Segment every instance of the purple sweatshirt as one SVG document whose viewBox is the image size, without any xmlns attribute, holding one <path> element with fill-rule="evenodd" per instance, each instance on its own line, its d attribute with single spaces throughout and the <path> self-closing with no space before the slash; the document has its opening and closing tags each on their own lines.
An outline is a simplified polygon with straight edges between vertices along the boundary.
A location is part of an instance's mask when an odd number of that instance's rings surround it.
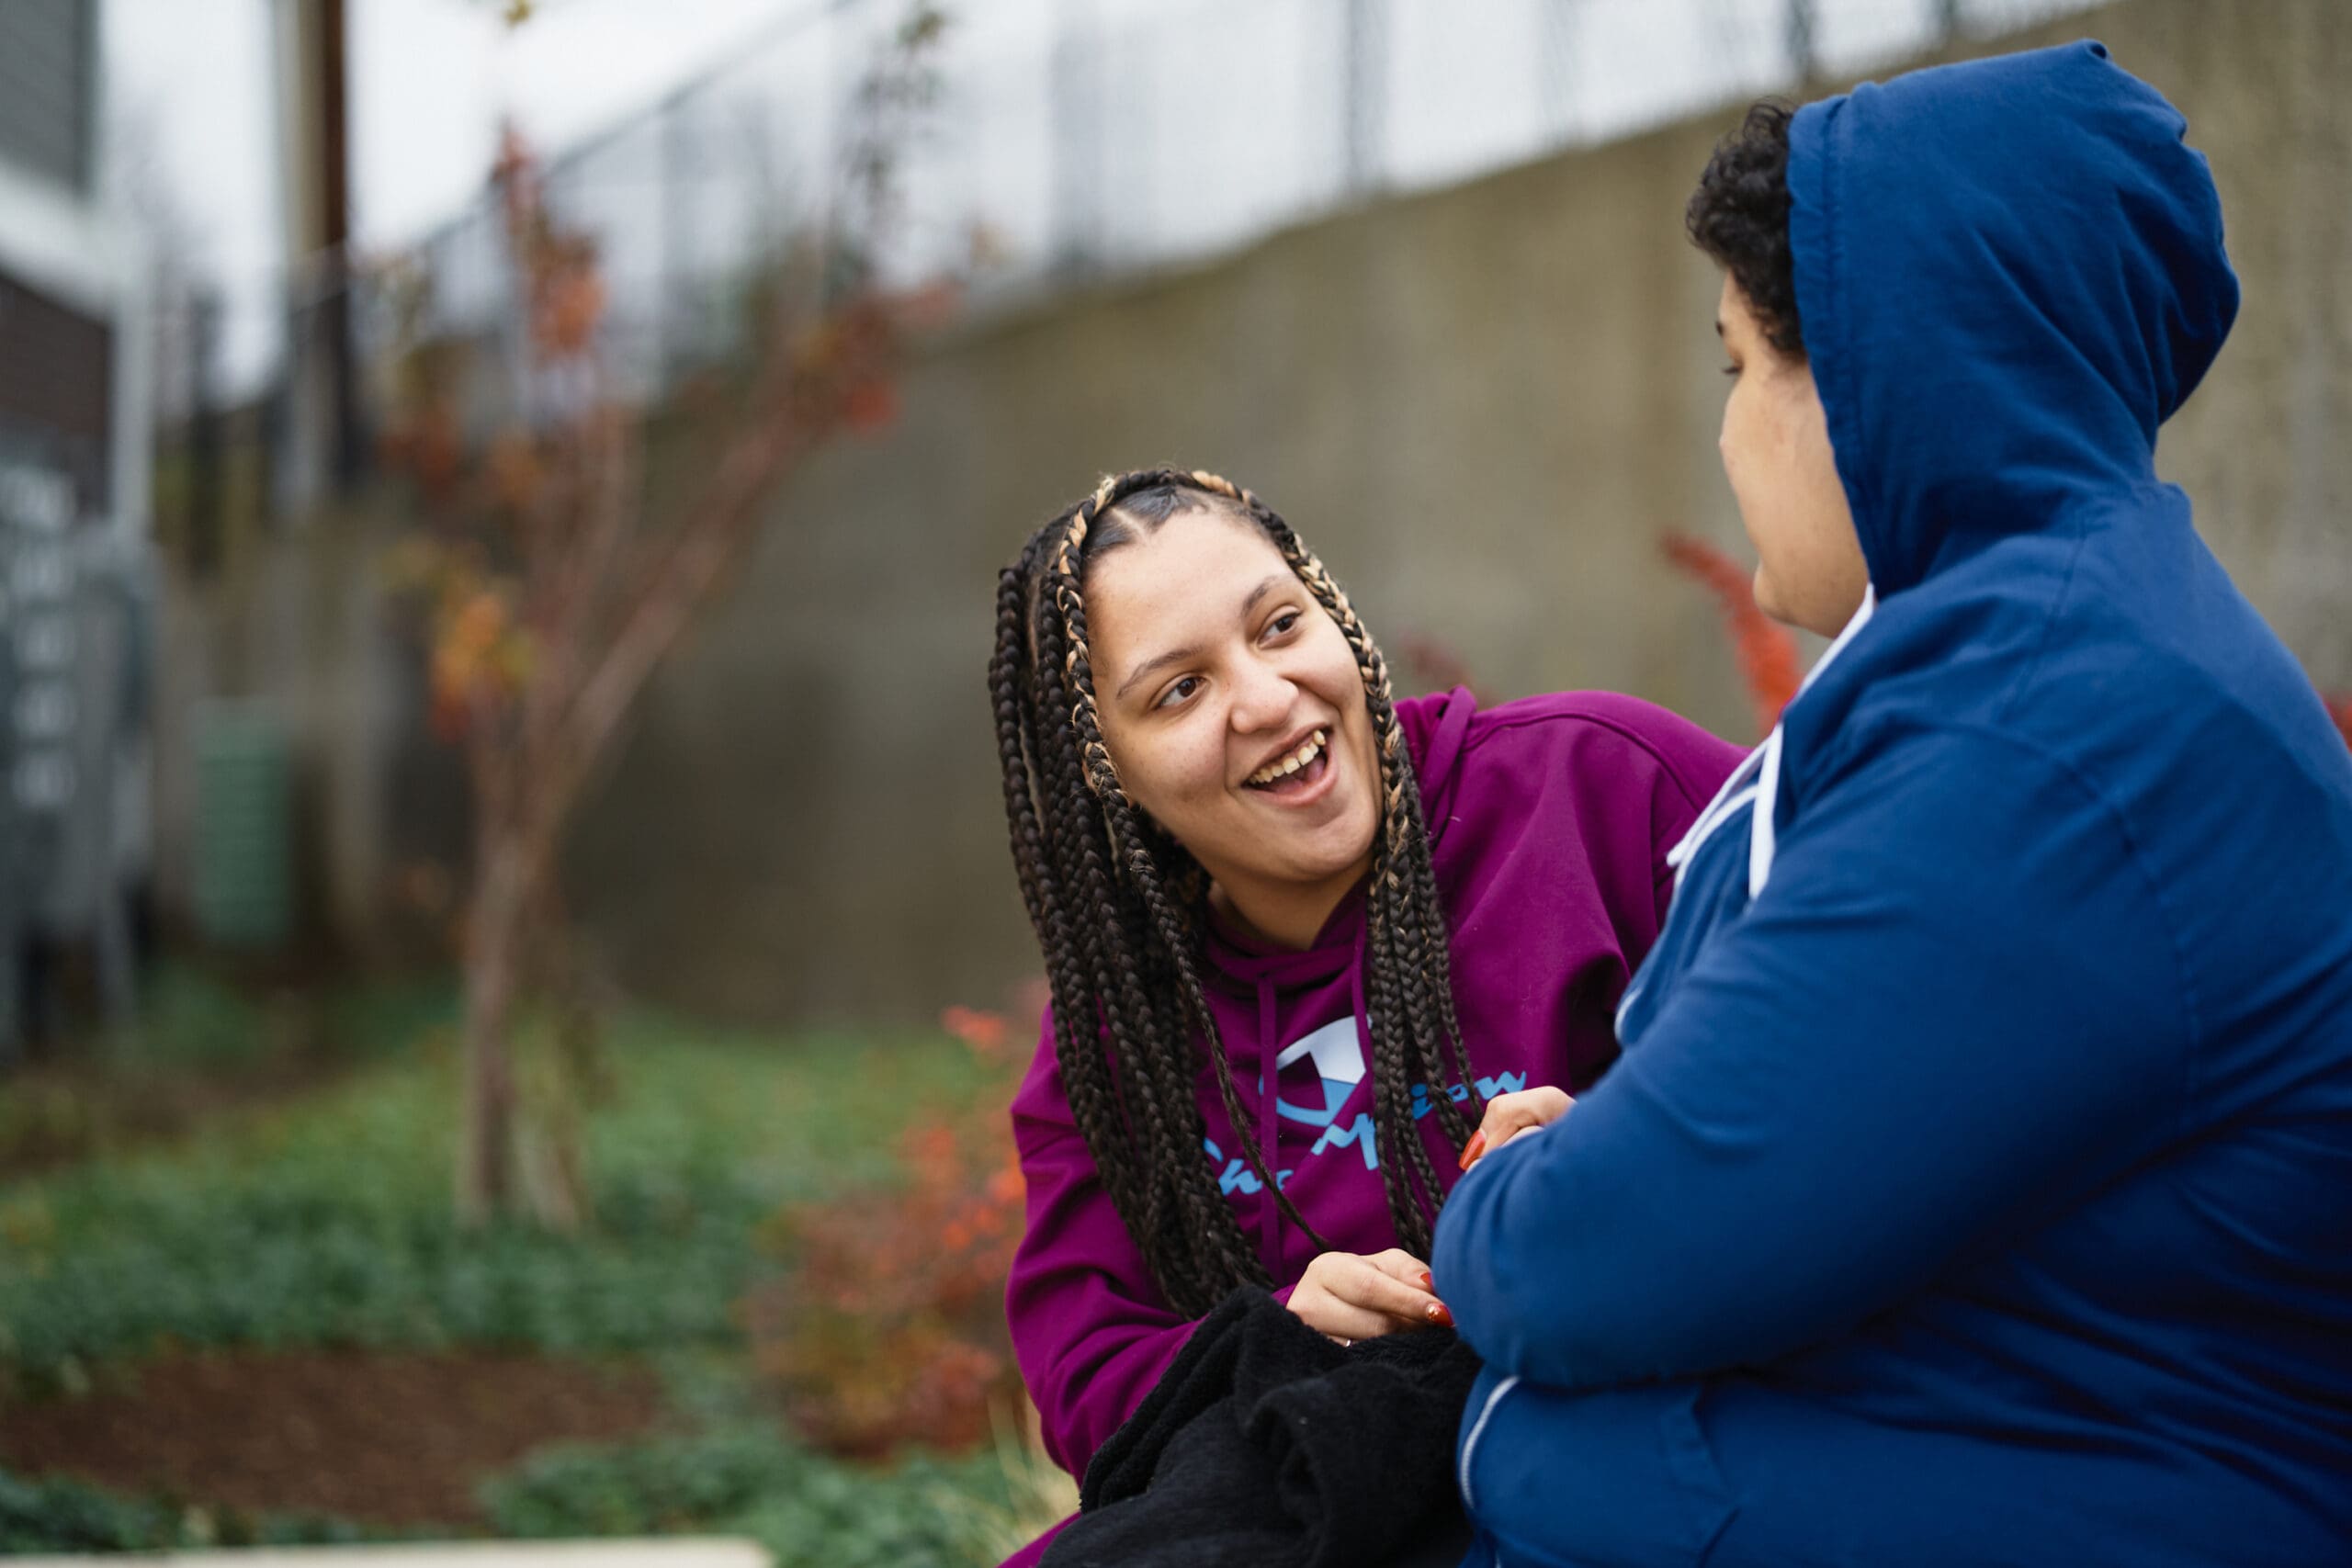
<svg viewBox="0 0 2352 1568">
<path fill-rule="evenodd" d="M 1468 1060 L 1482 1097 L 1544 1084 L 1581 1091 L 1615 1059 L 1612 1012 L 1627 980 L 1657 938 L 1672 888 L 1665 856 L 1744 754 L 1671 713 L 1621 694 L 1567 694 L 1530 698 L 1480 712 L 1465 689 L 1396 705 L 1420 782 L 1438 886 L 1450 920 L 1453 987 Z M 1007 1289 L 1012 1338 L 1051 1455 L 1074 1475 L 1142 1401 L 1193 1326 L 1168 1304 L 1104 1191 L 1062 1089 L 1048 1017 L 1035 1061 L 1012 1105 L 1026 1189 L 1026 1227 Z M 1285 1193 L 1334 1248 L 1369 1255 L 1396 1246 L 1374 1133 L 1373 1090 L 1355 1021 L 1363 1012 L 1362 891 L 1337 908 L 1308 952 L 1267 950 L 1219 923 L 1207 936 L 1207 993 L 1244 1105 L 1257 1107 L 1257 1135 Z M 1241 1156 L 1217 1088 L 1204 1073 L 1199 1089 L 1210 1164 L 1285 1300 L 1316 1252 L 1311 1239 L 1287 1222 Z M 1424 1112 L 1419 1123 L 1441 1178 L 1451 1187 L 1457 1165 L 1436 1118 Z"/>
</svg>

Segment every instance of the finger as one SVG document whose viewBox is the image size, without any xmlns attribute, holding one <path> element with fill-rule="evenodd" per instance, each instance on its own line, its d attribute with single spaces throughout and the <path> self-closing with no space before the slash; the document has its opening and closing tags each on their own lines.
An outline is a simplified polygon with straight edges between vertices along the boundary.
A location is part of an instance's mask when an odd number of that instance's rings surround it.
<svg viewBox="0 0 2352 1568">
<path fill-rule="evenodd" d="M 1425 1299 L 1418 1301 L 1416 1307 L 1419 1318 L 1451 1324 L 1450 1314 L 1442 1311 L 1433 1317 L 1426 1309 L 1433 1302 L 1442 1308 L 1430 1267 L 1409 1252 L 1400 1248 L 1393 1248 L 1363 1259 Z"/>
<path fill-rule="evenodd" d="M 1415 1325 L 1450 1325 L 1450 1314 L 1432 1292 L 1421 1285 L 1428 1273 L 1417 1268 L 1410 1282 L 1392 1277 L 1367 1259 L 1362 1261 L 1368 1266 L 1354 1271 L 1343 1281 L 1336 1282 L 1340 1298 L 1351 1307 L 1380 1314 L 1400 1324 Z"/>
<path fill-rule="evenodd" d="M 1480 1127 L 1485 1138 L 1476 1155 L 1465 1148 L 1464 1169 L 1481 1155 L 1491 1152 L 1519 1134 L 1534 1127 L 1547 1125 L 1564 1116 L 1573 1105 L 1573 1099 L 1555 1088 L 1547 1086 L 1501 1096 L 1489 1102 Z"/>
<path fill-rule="evenodd" d="M 1502 1137 L 1543 1120 L 1541 1105 L 1528 1091 L 1496 1098 L 1487 1103 L 1480 1126 L 1487 1135 L 1489 1147 L 1495 1146 Z"/>
<path fill-rule="evenodd" d="M 1429 1265 L 1403 1248 L 1391 1248 L 1380 1253 L 1367 1256 L 1363 1259 L 1391 1278 L 1411 1285 L 1420 1285 L 1429 1278 Z"/>
</svg>

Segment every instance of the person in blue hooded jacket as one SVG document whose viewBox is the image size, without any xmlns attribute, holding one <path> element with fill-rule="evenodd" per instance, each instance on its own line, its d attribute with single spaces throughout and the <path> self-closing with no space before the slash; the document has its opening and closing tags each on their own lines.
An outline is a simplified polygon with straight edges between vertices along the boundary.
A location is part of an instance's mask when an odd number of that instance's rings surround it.
<svg viewBox="0 0 2352 1568">
<path fill-rule="evenodd" d="M 1838 637 L 1776 730 L 1683 840 L 1669 920 L 1620 1010 L 1621 1062 L 1572 1105 L 1555 1090 L 1503 1097 L 1435 1235 L 1435 1283 L 1487 1368 L 1464 1416 L 1458 1475 L 1487 1561 L 1510 1564 L 2352 1563 L 2352 760 L 2297 665 L 2198 539 L 2186 496 L 2155 477 L 2155 437 L 2219 353 L 2239 300 L 2211 174 L 2165 100 L 2086 43 L 1921 72 L 1787 113 L 1762 107 L 1718 152 L 1690 210 L 1692 235 L 1728 272 L 1720 324 L 1733 366 L 1722 447 L 1771 613 Z"/>
</svg>

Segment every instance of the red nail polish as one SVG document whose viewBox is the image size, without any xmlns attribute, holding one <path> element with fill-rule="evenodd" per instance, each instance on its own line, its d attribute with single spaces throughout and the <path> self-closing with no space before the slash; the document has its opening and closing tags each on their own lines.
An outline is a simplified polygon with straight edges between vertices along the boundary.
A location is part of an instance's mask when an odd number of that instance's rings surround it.
<svg viewBox="0 0 2352 1568">
<path fill-rule="evenodd" d="M 1487 1145 L 1485 1133 L 1481 1130 L 1474 1133 L 1462 1152 L 1459 1160 L 1460 1169 L 1466 1171 L 1472 1164 L 1485 1153 Z"/>
<path fill-rule="evenodd" d="M 1419 1276 L 1419 1280 L 1423 1289 L 1434 1292 L 1433 1276 L 1429 1270 L 1423 1270 Z"/>
<path fill-rule="evenodd" d="M 1430 1320 L 1442 1327 L 1454 1327 L 1454 1322 L 1448 1309 L 1442 1303 L 1433 1303 L 1429 1314 Z"/>
</svg>

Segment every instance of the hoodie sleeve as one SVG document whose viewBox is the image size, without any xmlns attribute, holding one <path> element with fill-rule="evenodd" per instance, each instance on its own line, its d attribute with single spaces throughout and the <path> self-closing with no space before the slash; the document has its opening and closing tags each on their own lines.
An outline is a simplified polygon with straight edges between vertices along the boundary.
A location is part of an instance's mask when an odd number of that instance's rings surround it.
<svg viewBox="0 0 2352 1568">
<path fill-rule="evenodd" d="M 1652 906 L 1658 925 L 1664 922 L 1674 890 L 1674 874 L 1665 860 L 1747 753 L 1673 712 L 1628 697 L 1604 698 L 1606 717 L 1653 758 L 1658 778 L 1652 791 L 1648 840 L 1652 874 Z"/>
<path fill-rule="evenodd" d="M 1621 694 L 1575 692 L 1520 699 L 1477 715 L 1459 765 L 1423 778 L 1424 799 L 1458 949 L 1500 942 L 1516 951 L 1532 972 L 1580 961 L 1570 952 L 1538 952 L 1545 926 L 1566 931 L 1576 920 L 1568 907 L 1594 899 L 1629 976 L 1657 938 L 1675 886 L 1668 854 L 1747 754 L 1668 710 Z M 1552 919 L 1531 923 L 1530 908 L 1544 908 Z"/>
<path fill-rule="evenodd" d="M 1442 1210 L 1434 1252 L 1435 1271 L 1463 1332 L 1491 1365 L 1542 1384 L 1575 1390 L 1758 1364 L 1841 1335 L 2063 1198 L 2109 1179 L 2166 1136 L 2182 1110 L 2194 1025 L 2173 936 L 2122 823 L 2063 764 L 1999 739 L 1923 737 L 1805 804 L 1754 904 L 1701 954 L 1617 1067 L 1550 1129 L 1517 1139 L 1472 1169 Z"/>
<path fill-rule="evenodd" d="M 1147 1262 L 1110 1201 L 1059 1083 L 1050 1010 L 1044 1021 L 1037 1055 L 1012 1104 L 1012 1125 L 1025 1185 L 1026 1230 L 1014 1257 L 1007 1291 L 1008 1320 L 1018 1365 L 1039 1411 L 1046 1451 L 1070 1474 L 1080 1477 L 1094 1450 L 1131 1415 L 1173 1359 L 1195 1325 L 1166 1303 Z"/>
</svg>

